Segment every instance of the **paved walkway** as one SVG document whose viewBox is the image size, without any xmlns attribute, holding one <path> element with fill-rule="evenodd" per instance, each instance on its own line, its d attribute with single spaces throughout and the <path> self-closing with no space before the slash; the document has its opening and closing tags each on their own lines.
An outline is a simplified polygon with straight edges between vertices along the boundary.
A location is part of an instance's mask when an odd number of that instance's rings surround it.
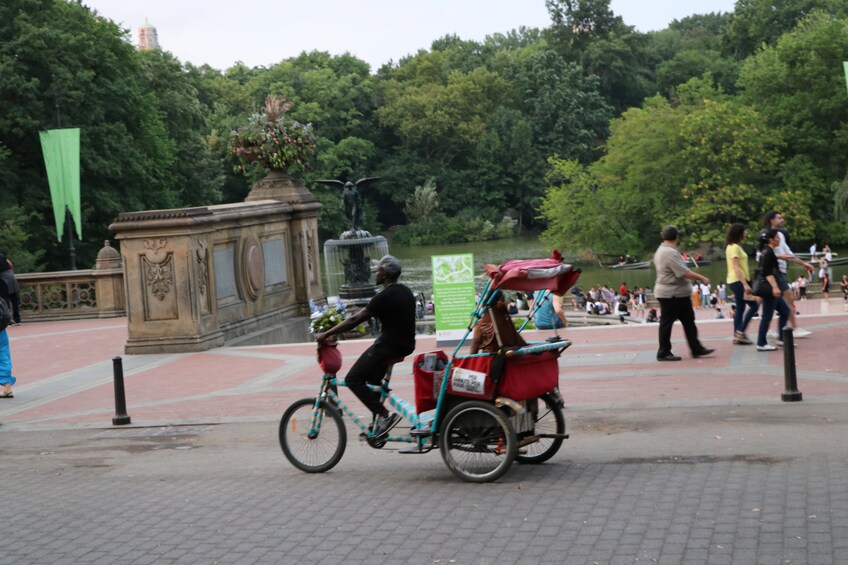
<svg viewBox="0 0 848 565">
<path fill-rule="evenodd" d="M 565 330 L 574 344 L 559 360 L 570 440 L 544 465 L 515 465 L 496 483 L 475 486 L 454 479 L 437 453 L 400 457 L 389 446 L 378 452 L 356 441 L 352 428 L 343 460 L 327 474 L 299 473 L 284 460 L 277 443 L 277 419 L 288 403 L 315 391 L 317 375 L 312 344 L 227 348 L 196 354 L 123 356 L 131 427 L 113 427 L 112 356 L 121 355 L 127 331 L 123 319 L 27 324 L 10 329 L 17 384 L 15 399 L 0 400 L 0 524 L 4 524 L 0 565 L 77 563 L 178 564 L 381 563 L 414 564 L 593 563 L 848 564 L 848 341 L 848 316 L 834 299 L 826 316 L 816 300 L 801 304 L 801 324 L 816 333 L 798 342 L 796 357 L 803 403 L 783 403 L 783 355 L 730 344 L 730 321 L 712 319 L 713 311 L 698 311 L 700 336 L 717 354 L 700 360 L 688 357 L 680 327 L 675 328 L 676 352 L 685 357 L 678 363 L 656 363 L 656 326 L 614 326 Z M 409 361 L 395 370 L 395 389 L 412 399 Z M 348 368 L 368 342 L 349 342 L 342 345 Z M 434 338 L 420 338 L 417 351 L 432 350 Z"/>
<path fill-rule="evenodd" d="M 15 374 L 18 378 L 14 399 L 0 400 L 0 430 L 65 428 L 79 426 L 109 426 L 114 415 L 113 357 L 122 356 L 128 409 L 133 425 L 149 425 L 262 421 L 277 418 L 294 399 L 311 395 L 319 384 L 314 344 L 294 344 L 222 348 L 200 353 L 149 355 L 122 355 L 127 337 L 125 319 L 107 319 L 24 324 L 9 329 Z M 732 346 L 730 320 L 714 320 L 714 310 L 697 310 L 702 341 L 718 350 L 711 358 L 690 359 L 679 324 L 674 329 L 675 350 L 685 358 L 677 363 L 656 363 L 656 325 L 619 325 L 568 329 L 562 333 L 575 343 L 560 359 L 561 389 L 570 407 L 650 406 L 778 401 L 783 390 L 783 356 L 780 352 L 762 353 L 749 346 Z M 823 397 L 848 399 L 848 319 L 840 300 L 831 299 L 828 315 L 822 315 L 818 299 L 799 303 L 801 325 L 814 331 L 814 337 L 797 341 L 796 358 L 799 388 L 806 398 Z M 394 387 L 403 398 L 413 400 L 411 357 L 395 368 Z M 344 374 L 371 340 L 343 342 Z M 416 352 L 436 350 L 434 337 L 418 337 Z M 529 332 L 529 339 L 544 339 L 550 332 Z"/>
</svg>

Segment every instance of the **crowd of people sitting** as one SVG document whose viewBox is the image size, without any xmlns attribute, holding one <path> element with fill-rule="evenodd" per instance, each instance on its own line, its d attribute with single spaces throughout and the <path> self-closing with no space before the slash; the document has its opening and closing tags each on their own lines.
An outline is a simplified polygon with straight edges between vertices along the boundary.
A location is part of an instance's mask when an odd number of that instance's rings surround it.
<svg viewBox="0 0 848 565">
<path fill-rule="evenodd" d="M 592 287 L 587 291 L 578 285 L 571 289 L 571 305 L 573 310 L 591 315 L 616 317 L 623 323 L 629 318 L 644 318 L 647 322 L 657 321 L 656 308 L 648 308 L 647 292 L 645 288 L 631 289 L 623 282 L 617 290 L 605 285 L 597 287 Z M 507 311 L 511 316 L 533 308 L 533 295 L 515 292 L 507 304 Z M 554 310 L 561 310 L 561 301 L 552 305 Z M 653 310 L 653 321 L 651 315 Z"/>
<path fill-rule="evenodd" d="M 604 316 L 608 315 L 618 317 L 620 321 L 624 322 L 626 317 L 642 317 L 646 316 L 647 296 L 645 288 L 628 289 L 626 283 L 622 282 L 617 292 L 606 285 L 590 288 L 588 292 L 579 287 L 575 287 L 572 291 L 572 304 L 575 310 L 583 311 L 587 314 Z"/>
</svg>

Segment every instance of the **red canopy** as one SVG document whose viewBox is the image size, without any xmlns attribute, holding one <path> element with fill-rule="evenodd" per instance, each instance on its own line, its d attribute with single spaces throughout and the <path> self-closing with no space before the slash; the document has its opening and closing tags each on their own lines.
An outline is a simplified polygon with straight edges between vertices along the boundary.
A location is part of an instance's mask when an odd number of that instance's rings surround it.
<svg viewBox="0 0 848 565">
<path fill-rule="evenodd" d="M 530 291 L 543 290 L 547 289 L 558 295 L 564 295 L 566 291 L 574 285 L 580 275 L 580 271 L 571 265 L 563 264 L 558 257 L 558 253 L 554 252 L 554 258 L 544 259 L 520 260 L 516 259 L 508 261 L 499 266 L 487 264 L 483 268 L 492 280 L 492 289 Z"/>
</svg>

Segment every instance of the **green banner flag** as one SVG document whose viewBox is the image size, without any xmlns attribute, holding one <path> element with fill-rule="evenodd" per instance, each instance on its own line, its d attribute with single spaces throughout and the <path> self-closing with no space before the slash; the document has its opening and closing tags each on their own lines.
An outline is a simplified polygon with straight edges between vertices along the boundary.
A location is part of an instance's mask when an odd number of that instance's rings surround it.
<svg viewBox="0 0 848 565">
<path fill-rule="evenodd" d="M 80 189 L 80 128 L 69 128 L 67 129 L 57 129 L 40 132 L 40 137 L 52 200 L 58 240 L 62 240 L 65 218 L 65 208 L 69 209 L 75 224 L 78 239 L 82 240 L 82 231 Z"/>
<path fill-rule="evenodd" d="M 844 61 L 843 63 L 844 71 L 846 82 L 846 88 L 848 88 L 848 61 Z"/>
</svg>

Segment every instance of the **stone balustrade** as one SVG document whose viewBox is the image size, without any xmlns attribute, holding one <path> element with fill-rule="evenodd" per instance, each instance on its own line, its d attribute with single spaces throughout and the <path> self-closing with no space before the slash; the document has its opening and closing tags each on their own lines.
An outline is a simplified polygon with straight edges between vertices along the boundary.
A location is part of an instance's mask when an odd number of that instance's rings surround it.
<svg viewBox="0 0 848 565">
<path fill-rule="evenodd" d="M 118 317 L 126 315 L 126 305 L 121 257 L 107 240 L 99 253 L 94 269 L 17 274 L 17 279 L 20 286 L 19 298 L 22 318 L 26 321 L 43 321 L 65 319 L 98 318 Z"/>
<path fill-rule="evenodd" d="M 304 341 L 308 338 L 309 300 L 324 300 L 318 258 L 317 216 L 320 205 L 306 188 L 292 193 L 290 186 L 298 186 L 286 179 L 273 179 L 288 189 L 278 199 L 252 199 L 248 202 L 180 209 L 122 213 L 110 227 L 121 244 L 127 301 L 128 331 L 127 353 L 166 353 L 200 351 L 228 344 Z"/>
</svg>

